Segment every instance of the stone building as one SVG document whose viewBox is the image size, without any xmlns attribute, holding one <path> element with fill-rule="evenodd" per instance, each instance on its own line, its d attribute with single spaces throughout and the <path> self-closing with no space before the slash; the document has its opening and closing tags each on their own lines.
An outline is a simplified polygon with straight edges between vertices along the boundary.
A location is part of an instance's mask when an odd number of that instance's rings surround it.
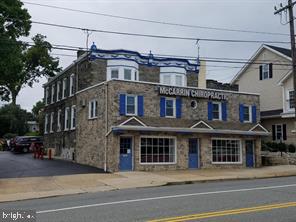
<svg viewBox="0 0 296 222">
<path fill-rule="evenodd" d="M 257 122 L 260 118 L 259 107 L 259 98 L 258 94 L 199 88 L 199 62 L 176 58 L 165 58 L 155 57 L 151 54 L 143 55 L 133 51 L 121 50 L 104 50 L 98 49 L 93 45 L 90 52 L 82 55 L 71 65 L 44 85 L 46 102 L 45 114 L 46 112 L 44 142 L 46 147 L 56 149 L 56 153 L 66 159 L 70 159 L 76 162 L 102 168 L 108 171 L 133 170 L 152 170 L 227 167 L 241 168 L 246 167 L 259 167 L 261 163 L 260 155 L 261 137 L 270 134 Z"/>
</svg>

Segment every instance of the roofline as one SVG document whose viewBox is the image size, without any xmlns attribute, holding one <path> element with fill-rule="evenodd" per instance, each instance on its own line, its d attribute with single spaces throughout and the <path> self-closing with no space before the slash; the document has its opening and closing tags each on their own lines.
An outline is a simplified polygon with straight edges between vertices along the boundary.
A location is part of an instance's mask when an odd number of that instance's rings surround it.
<svg viewBox="0 0 296 222">
<path fill-rule="evenodd" d="M 291 70 L 289 71 L 279 80 L 277 84 L 280 86 L 283 85 L 284 82 L 289 78 L 293 71 Z"/>
<path fill-rule="evenodd" d="M 251 131 L 235 130 L 231 130 L 213 129 L 189 128 L 169 127 L 152 127 L 128 126 L 113 126 L 111 127 L 112 131 L 121 130 L 140 131 L 146 131 L 153 132 L 151 131 L 158 132 L 170 132 L 189 133 L 197 133 L 226 134 L 244 135 L 253 136 L 269 136 L 270 134 L 271 133 L 263 132 Z"/>
<path fill-rule="evenodd" d="M 264 44 L 262 44 L 259 49 L 255 52 L 249 60 L 241 69 L 233 78 L 230 82 L 230 84 L 234 84 L 234 83 L 241 75 L 252 63 L 255 58 L 260 54 L 263 49 L 267 49 L 276 54 L 290 61 L 292 61 L 292 58 L 287 56 L 282 53 L 278 52 L 280 51 L 275 50 Z"/>
</svg>

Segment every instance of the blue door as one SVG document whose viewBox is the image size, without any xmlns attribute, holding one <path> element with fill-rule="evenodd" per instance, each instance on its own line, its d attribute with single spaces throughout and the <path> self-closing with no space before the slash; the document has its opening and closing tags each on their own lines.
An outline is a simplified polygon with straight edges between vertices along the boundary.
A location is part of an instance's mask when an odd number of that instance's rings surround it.
<svg viewBox="0 0 296 222">
<path fill-rule="evenodd" d="M 130 137 L 121 137 L 120 140 L 120 157 L 119 170 L 124 171 L 128 171 L 132 170 L 132 138 Z"/>
<path fill-rule="evenodd" d="M 252 140 L 247 140 L 246 143 L 246 166 L 249 167 L 254 167 L 254 141 Z"/>
<path fill-rule="evenodd" d="M 189 168 L 198 168 L 199 164 L 198 165 L 199 153 L 198 151 L 199 151 L 198 139 L 194 138 L 190 139 L 189 140 Z"/>
</svg>

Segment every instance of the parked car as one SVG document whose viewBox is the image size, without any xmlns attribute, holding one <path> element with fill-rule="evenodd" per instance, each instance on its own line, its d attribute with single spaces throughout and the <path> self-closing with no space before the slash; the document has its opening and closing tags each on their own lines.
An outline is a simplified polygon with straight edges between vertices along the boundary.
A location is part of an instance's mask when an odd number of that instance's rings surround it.
<svg viewBox="0 0 296 222">
<path fill-rule="evenodd" d="M 31 151 L 30 148 L 32 143 L 39 144 L 42 146 L 43 146 L 43 139 L 42 137 L 32 136 L 20 136 L 16 137 L 12 140 L 10 142 L 11 151 L 18 153 L 27 153 Z"/>
</svg>

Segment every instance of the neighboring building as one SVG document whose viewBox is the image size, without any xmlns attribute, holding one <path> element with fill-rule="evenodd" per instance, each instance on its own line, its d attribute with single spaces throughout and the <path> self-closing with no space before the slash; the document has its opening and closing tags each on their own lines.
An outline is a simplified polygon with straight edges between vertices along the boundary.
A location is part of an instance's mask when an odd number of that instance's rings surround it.
<svg viewBox="0 0 296 222">
<path fill-rule="evenodd" d="M 35 121 L 27 121 L 27 124 L 29 132 L 39 132 L 39 126 L 37 122 Z"/>
<path fill-rule="evenodd" d="M 204 89 L 205 83 L 203 78 L 203 89 L 198 88 L 200 80 L 198 73 L 204 72 L 199 69 L 199 63 L 177 58 L 159 58 L 152 55 L 145 56 L 133 51 L 121 50 L 99 50 L 93 45 L 89 54 L 82 55 L 71 65 L 44 85 L 46 102 L 45 112 L 46 113 L 44 143 L 47 148 L 56 148 L 56 153 L 64 158 L 72 159 L 79 163 L 95 166 L 109 171 L 130 170 L 151 170 L 226 167 L 233 167 L 237 168 L 259 166 L 261 162 L 260 150 L 261 146 L 261 137 L 269 134 L 259 123 L 259 95 L 252 93 L 244 93 L 220 90 Z M 244 106 L 249 108 L 244 113 Z"/>
<path fill-rule="evenodd" d="M 206 82 L 206 88 L 211 89 L 227 90 L 232 91 L 238 91 L 238 85 L 227 83 L 218 82 L 217 80 L 209 79 L 207 79 Z"/>
<path fill-rule="evenodd" d="M 249 62 L 240 71 L 233 79 L 230 83 L 239 85 L 239 91 L 246 92 L 252 92 L 260 94 L 261 124 L 268 130 L 273 133 L 265 139 L 268 141 L 283 142 L 287 144 L 296 144 L 296 134 L 294 122 L 295 111 L 294 104 L 295 94 L 293 88 L 293 83 L 291 71 L 292 66 L 291 59 L 291 50 L 269 45 L 262 45 L 252 57 Z"/>
</svg>

